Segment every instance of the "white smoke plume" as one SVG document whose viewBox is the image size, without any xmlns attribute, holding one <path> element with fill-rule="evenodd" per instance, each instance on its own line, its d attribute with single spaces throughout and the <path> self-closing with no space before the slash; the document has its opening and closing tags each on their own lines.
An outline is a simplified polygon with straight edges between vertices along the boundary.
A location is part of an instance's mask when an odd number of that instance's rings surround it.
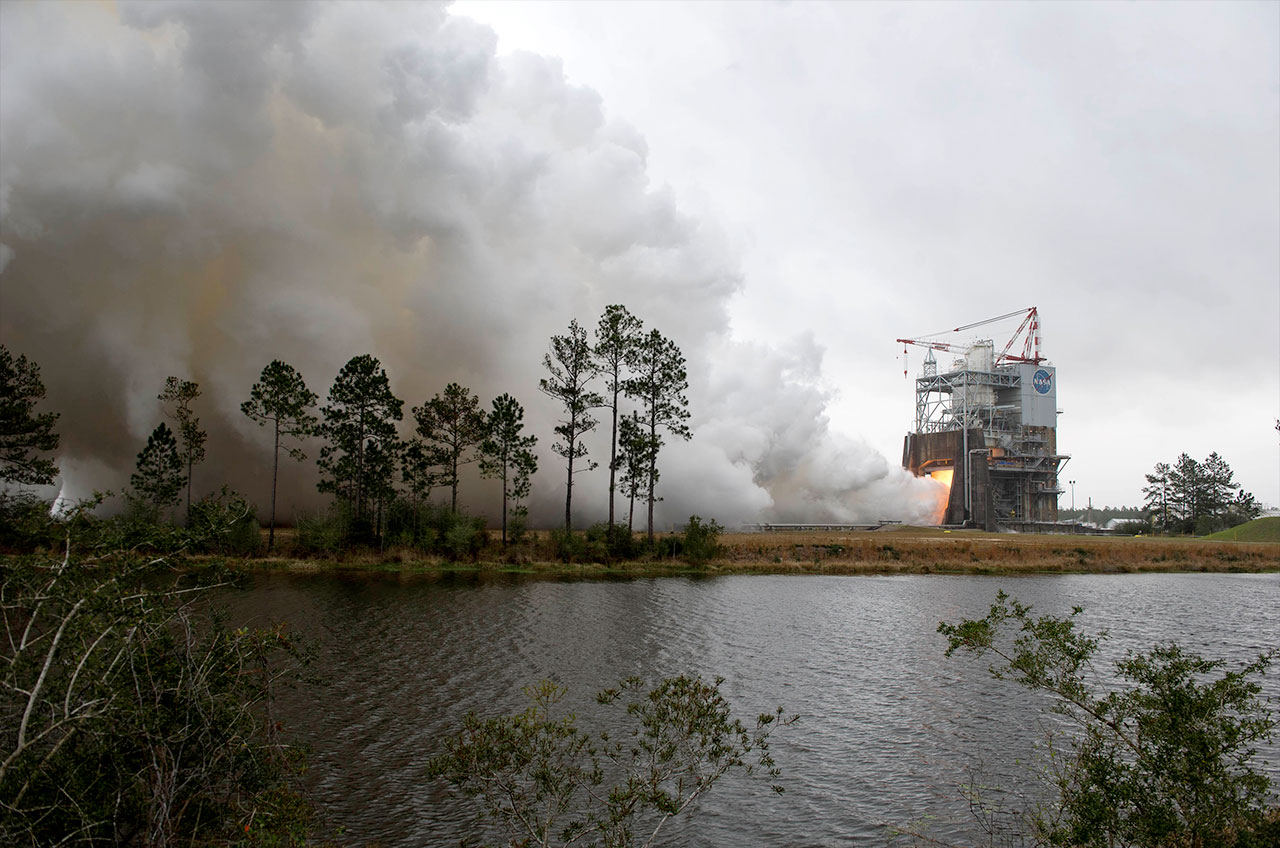
<svg viewBox="0 0 1280 848">
<path fill-rule="evenodd" d="M 597 93 L 567 84 L 557 60 L 528 53 L 498 58 L 493 31 L 436 6 L 407 3 L 6 3 L 0 6 L 0 328 L 6 345 L 41 364 L 49 408 L 61 412 L 63 491 L 69 498 L 124 485 L 143 441 L 162 415 L 155 397 L 168 374 L 198 381 L 205 392 L 196 408 L 211 436 L 210 461 L 195 470 L 197 490 L 227 482 L 262 500 L 269 483 L 269 441 L 237 410 L 264 364 L 277 357 L 294 365 L 322 398 L 343 362 L 366 351 L 380 358 L 407 410 L 457 380 L 486 399 L 508 391 L 523 403 L 542 455 L 533 498 L 534 520 L 552 523 L 563 500 L 564 469 L 549 448 L 556 409 L 535 390 L 548 340 L 576 318 L 591 330 L 606 304 L 620 303 L 679 343 L 689 360 L 694 438 L 663 453 L 658 522 L 665 528 L 694 512 L 730 523 L 759 520 L 928 520 L 934 483 L 912 480 L 870 447 L 828 431 L 819 349 L 807 340 L 779 350 L 731 337 L 727 301 L 743 283 L 733 253 L 711 223 L 682 215 L 669 191 L 648 182 L 645 139 L 636 128 L 606 117 Z M 314 465 L 287 467 L 280 511 L 317 502 Z M 580 477 L 575 511 L 584 523 L 604 516 L 607 479 L 602 470 Z M 467 480 L 462 493 L 476 510 L 491 509 L 493 483 Z M 607 459 L 608 435 L 603 426 L 590 444 L 594 459 Z"/>
</svg>

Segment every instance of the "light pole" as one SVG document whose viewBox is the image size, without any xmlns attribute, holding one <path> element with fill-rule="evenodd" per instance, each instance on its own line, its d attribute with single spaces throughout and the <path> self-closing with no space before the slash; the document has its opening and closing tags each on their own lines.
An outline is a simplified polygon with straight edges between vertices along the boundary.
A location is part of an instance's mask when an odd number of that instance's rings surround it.
<svg viewBox="0 0 1280 848">
<path fill-rule="evenodd" d="M 1074 488 L 1076 481 L 1070 479 L 1069 484 L 1071 486 L 1072 500 L 1072 511 L 1075 512 L 1074 492 Z"/>
</svg>

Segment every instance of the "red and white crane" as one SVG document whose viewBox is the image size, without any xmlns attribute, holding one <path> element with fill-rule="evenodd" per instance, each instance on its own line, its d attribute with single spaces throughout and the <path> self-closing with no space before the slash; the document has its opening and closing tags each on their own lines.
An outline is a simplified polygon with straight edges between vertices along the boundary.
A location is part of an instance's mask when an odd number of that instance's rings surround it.
<svg viewBox="0 0 1280 848">
<path fill-rule="evenodd" d="M 1046 358 L 1041 355 L 1040 326 L 1037 307 L 1028 308 L 913 339 L 909 338 L 900 338 L 895 341 L 904 344 L 904 378 L 907 374 L 906 363 L 907 344 L 929 349 L 964 354 L 969 350 L 969 345 L 940 341 L 932 337 L 961 332 L 1020 316 L 1024 316 L 1017 329 L 994 360 L 995 365 L 1013 362 L 1026 362 L 1038 364 Z M 1010 353 L 1018 339 L 1023 339 L 1020 355 Z"/>
</svg>

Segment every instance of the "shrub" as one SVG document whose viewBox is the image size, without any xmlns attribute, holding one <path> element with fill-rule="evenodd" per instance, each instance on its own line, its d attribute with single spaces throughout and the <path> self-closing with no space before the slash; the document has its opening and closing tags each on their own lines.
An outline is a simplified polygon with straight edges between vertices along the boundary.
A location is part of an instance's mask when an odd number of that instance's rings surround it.
<svg viewBox="0 0 1280 848">
<path fill-rule="evenodd" d="M 616 524 L 606 527 L 605 542 L 610 559 L 623 561 L 635 559 L 640 556 L 644 549 L 643 543 L 624 525 Z"/>
<path fill-rule="evenodd" d="M 124 496 L 123 508 L 116 514 L 103 518 L 94 515 L 93 510 L 107 501 L 111 493 L 98 493 L 91 499 L 75 507 L 64 520 L 66 530 L 75 536 L 79 547 L 100 557 L 117 557 L 124 553 L 155 554 L 163 556 L 183 553 L 191 547 L 191 535 L 184 529 L 164 520 L 162 510 L 146 500 L 128 494 Z"/>
<path fill-rule="evenodd" d="M 445 524 L 445 530 L 439 541 L 439 552 L 455 561 L 466 559 L 474 560 L 487 543 L 488 539 L 483 518 L 470 516 L 462 513 L 449 511 L 449 517 Z"/>
<path fill-rule="evenodd" d="M 1078 606 L 1068 618 L 1031 617 L 1031 609 L 1001 592 L 985 618 L 938 626 L 949 642 L 948 655 L 960 649 L 994 658 L 991 675 L 1052 696 L 1057 711 L 1077 728 L 1068 749 L 1050 744 L 1047 773 L 1057 802 L 1025 814 L 1024 823 L 1035 845 L 1164 847 L 1177 845 L 1230 848 L 1280 844 L 1280 824 L 1270 804 L 1271 780 L 1255 766 L 1257 749 L 1273 739 L 1279 719 L 1269 710 L 1257 680 L 1280 653 L 1275 648 L 1230 671 L 1223 661 L 1205 659 L 1174 644 L 1158 645 L 1143 653 L 1131 653 L 1115 664 L 1121 685 L 1097 687 L 1089 667 L 1105 634 L 1089 636 L 1075 629 Z"/>
<path fill-rule="evenodd" d="M 663 680 L 650 691 L 635 677 L 597 695 L 597 703 L 606 708 L 624 708 L 628 726 L 622 733 L 593 733 L 580 729 L 575 716 L 556 707 L 567 691 L 549 681 L 524 689 L 532 704 L 523 714 L 483 719 L 472 713 L 464 718 L 461 733 L 446 743 L 448 751 L 429 762 L 429 775 L 446 781 L 459 793 L 477 799 L 504 833 L 503 844 L 548 846 L 651 844 L 666 821 L 686 810 L 728 773 L 759 774 L 773 782 L 780 774 L 769 752 L 769 735 L 796 720 L 784 717 L 782 709 L 759 715 L 752 729 L 733 717 L 717 678 L 713 683 L 684 675 Z"/>
<path fill-rule="evenodd" d="M 625 526 L 616 524 L 611 525 L 606 522 L 600 522 L 589 527 L 585 533 L 585 548 L 582 552 L 582 558 L 587 561 L 609 564 L 636 558 L 643 550 L 642 546 Z"/>
<path fill-rule="evenodd" d="M 34 493 L 25 491 L 11 492 L 0 490 L 0 549 L 17 553 L 27 553 L 58 546 L 62 539 L 62 533 L 58 523 L 51 514 L 51 504 L 37 497 Z"/>
<path fill-rule="evenodd" d="M 1202 515 L 1196 520 L 1194 528 L 1194 535 L 1199 536 L 1204 536 L 1209 535 L 1223 529 L 1224 524 L 1221 518 L 1211 515 Z"/>
<path fill-rule="evenodd" d="M 1112 530 L 1113 535 L 1124 536 L 1149 535 L 1152 531 L 1152 527 L 1149 521 L 1143 520 L 1132 520 L 1118 523 Z"/>
<path fill-rule="evenodd" d="M 242 495 L 224 485 L 219 493 L 207 495 L 192 504 L 187 530 L 191 534 L 193 550 L 210 553 L 248 557 L 258 552 L 261 546 L 260 526 L 253 505 Z"/>
<path fill-rule="evenodd" d="M 0 742 L 0 843 L 14 845 L 65 845 L 69 836 L 86 845 L 226 845 L 242 838 L 279 846 L 306 845 L 307 806 L 291 785 L 301 757 L 282 743 L 267 706 L 282 675 L 298 670 L 301 658 L 284 630 L 227 629 L 208 610 L 208 592 L 186 572 L 175 583 L 150 556 L 144 559 L 118 552 L 111 565 L 69 560 L 8 562 L 0 574 L 0 593 L 6 605 L 0 633 L 0 726 L 13 729 Z"/>
<path fill-rule="evenodd" d="M 528 511 L 526 507 L 520 506 L 512 510 L 508 516 L 507 538 L 509 544 L 518 545 L 524 541 L 528 532 Z"/>
<path fill-rule="evenodd" d="M 688 523 L 682 529 L 682 538 L 683 556 L 690 564 L 703 565 L 720 554 L 718 540 L 724 528 L 713 519 L 704 523 L 698 515 L 691 515 Z"/>
<path fill-rule="evenodd" d="M 558 527 L 551 530 L 550 539 L 553 555 L 562 561 L 568 563 L 589 561 L 588 556 L 589 545 L 585 536 Z"/>
<path fill-rule="evenodd" d="M 679 533 L 655 538 L 653 550 L 655 556 L 660 559 L 674 559 L 682 555 L 684 551 L 684 539 Z"/>
<path fill-rule="evenodd" d="M 416 502 L 402 498 L 396 498 L 388 505 L 385 522 L 385 533 L 388 540 L 394 544 L 412 547 L 425 551 L 432 551 L 436 546 L 441 533 L 438 515 L 440 508 L 426 502 Z"/>
<path fill-rule="evenodd" d="M 350 507 L 344 502 L 338 501 L 322 512 L 309 512 L 299 514 L 296 523 L 296 553 L 301 556 L 335 556 L 348 548 L 352 518 Z"/>
</svg>

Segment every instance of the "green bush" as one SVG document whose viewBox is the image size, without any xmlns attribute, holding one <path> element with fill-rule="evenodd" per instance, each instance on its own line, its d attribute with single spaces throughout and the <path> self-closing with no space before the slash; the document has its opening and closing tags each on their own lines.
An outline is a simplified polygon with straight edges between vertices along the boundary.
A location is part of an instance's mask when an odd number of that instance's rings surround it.
<svg viewBox="0 0 1280 848">
<path fill-rule="evenodd" d="M 1205 659 L 1174 644 L 1157 645 L 1147 652 L 1130 653 L 1116 663 L 1117 684 L 1103 687 L 1096 684 L 1091 665 L 1105 633 L 1092 637 L 1076 629 L 1078 606 L 1068 618 L 1032 617 L 1030 608 L 1001 592 L 985 618 L 938 626 L 949 642 L 948 655 L 960 649 L 993 659 L 990 674 L 1051 696 L 1055 710 L 1076 729 L 1066 748 L 1056 738 L 1046 747 L 1050 802 L 1024 813 L 1024 835 L 1030 844 L 1087 848 L 1197 846 L 1201 848 L 1238 848 L 1280 844 L 1280 830 L 1271 781 L 1257 763 L 1257 750 L 1273 740 L 1280 721 L 1262 696 L 1258 680 L 1280 653 L 1275 647 L 1233 670 L 1220 660 Z"/>
<path fill-rule="evenodd" d="M 1194 527 L 1194 535 L 1199 536 L 1207 536 L 1224 528 L 1224 522 L 1220 517 L 1211 515 L 1202 515 L 1196 521 Z"/>
<path fill-rule="evenodd" d="M 63 533 L 58 521 L 51 514 L 51 503 L 37 497 L 34 493 L 25 491 L 11 492 L 0 490 L 0 550 L 16 553 L 26 553 L 57 547 L 62 541 Z"/>
<path fill-rule="evenodd" d="M 227 629 L 208 607 L 210 585 L 188 570 L 175 578 L 162 560 L 115 551 L 111 563 L 78 560 L 73 550 L 70 560 L 8 562 L 0 572 L 0 589 L 7 611 L 0 621 L 0 643 L 7 645 L 0 668 L 0 726 L 14 729 L 0 740 L 0 844 L 29 845 L 79 844 L 92 845 L 305 845 L 311 812 L 293 784 L 302 764 L 300 752 L 283 744 L 266 706 L 283 677 L 299 670 L 302 658 L 285 630 Z"/>
<path fill-rule="evenodd" d="M 720 683 L 685 675 L 664 679 L 651 689 L 635 677 L 597 695 L 595 702 L 615 716 L 612 724 L 625 723 L 619 732 L 584 731 L 575 715 L 558 706 L 567 691 L 548 680 L 525 689 L 531 707 L 516 715 L 482 718 L 471 712 L 464 717 L 460 733 L 446 741 L 446 752 L 429 761 L 429 776 L 446 781 L 459 794 L 474 799 L 503 833 L 502 844 L 552 846 L 588 845 L 609 846 L 651 845 L 670 818 L 697 809 L 693 802 L 712 789 L 726 774 L 767 778 L 773 791 L 781 794 L 780 771 L 769 752 L 770 735 L 799 719 L 785 716 L 781 708 L 758 715 L 752 726 L 733 717 Z"/>
<path fill-rule="evenodd" d="M 385 536 L 390 543 L 430 551 L 434 549 L 441 534 L 437 515 L 439 508 L 427 502 L 416 502 L 403 498 L 396 498 L 388 505 L 385 520 Z"/>
<path fill-rule="evenodd" d="M 584 535 L 587 546 L 583 557 L 589 561 L 608 564 L 635 559 L 643 553 L 644 547 L 624 525 L 599 522 L 588 528 Z"/>
<path fill-rule="evenodd" d="M 99 556 L 114 557 L 123 552 L 154 555 L 173 555 L 188 551 L 191 546 L 191 535 L 184 529 L 164 519 L 164 511 L 147 501 L 126 493 L 121 511 L 103 518 L 92 514 L 95 508 L 107 502 L 110 493 L 101 493 L 74 509 L 64 524 L 74 536 L 80 548 Z"/>
<path fill-rule="evenodd" d="M 520 545 L 526 538 L 528 531 L 528 511 L 526 507 L 520 506 L 512 510 L 508 516 L 507 537 L 509 545 Z"/>
<path fill-rule="evenodd" d="M 322 512 L 309 512 L 299 514 L 296 523 L 297 534 L 295 544 L 296 553 L 301 556 L 334 556 L 349 548 L 352 518 L 350 508 L 343 502 L 338 501 Z"/>
<path fill-rule="evenodd" d="M 721 550 L 718 541 L 724 529 L 719 523 L 712 519 L 704 523 L 698 515 L 691 515 L 688 523 L 682 529 L 682 546 L 684 558 L 690 563 L 696 565 L 703 565 L 718 556 Z"/>
<path fill-rule="evenodd" d="M 684 551 L 684 540 L 680 534 L 674 534 L 656 538 L 653 549 L 654 555 L 660 559 L 674 559 L 683 555 Z"/>
<path fill-rule="evenodd" d="M 623 561 L 637 559 L 644 552 L 644 546 L 626 526 L 619 524 L 615 524 L 607 527 L 605 535 L 605 542 L 609 556 L 614 560 Z"/>
<path fill-rule="evenodd" d="M 1122 536 L 1149 535 L 1152 531 L 1152 527 L 1149 521 L 1141 520 L 1133 520 L 1121 522 L 1114 527 L 1112 531 L 1113 535 Z"/>
<path fill-rule="evenodd" d="M 454 561 L 466 559 L 475 560 L 488 542 L 484 519 L 450 511 L 443 535 L 440 537 L 437 552 Z"/>
<path fill-rule="evenodd" d="M 586 536 L 559 528 L 553 528 L 550 533 L 550 541 L 554 557 L 566 563 L 583 562 L 589 562 L 589 546 Z"/>
<path fill-rule="evenodd" d="M 199 552 L 248 557 L 257 553 L 261 546 L 260 526 L 253 505 L 242 495 L 224 485 L 219 493 L 207 495 L 192 504 L 187 529 L 192 538 L 192 549 Z"/>
</svg>

